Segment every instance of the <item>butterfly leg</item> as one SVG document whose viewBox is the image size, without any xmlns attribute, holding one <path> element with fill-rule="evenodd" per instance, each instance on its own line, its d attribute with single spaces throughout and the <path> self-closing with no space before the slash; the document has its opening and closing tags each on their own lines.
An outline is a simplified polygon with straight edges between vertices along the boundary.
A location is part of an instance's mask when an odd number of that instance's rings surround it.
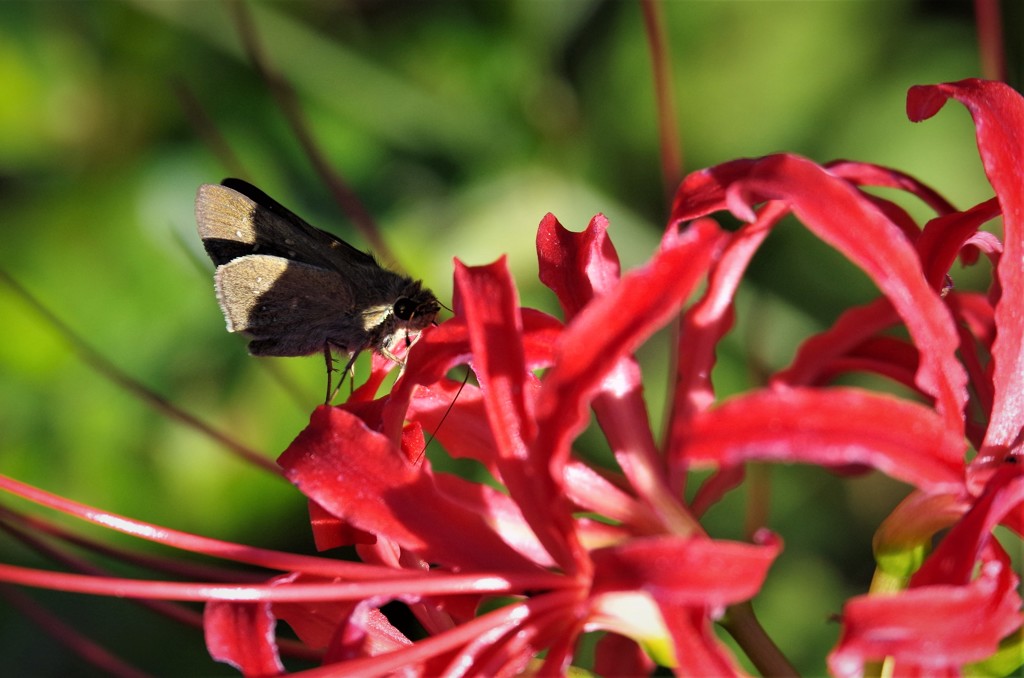
<svg viewBox="0 0 1024 678">
<path fill-rule="evenodd" d="M 334 395 L 332 392 L 332 374 L 335 370 L 334 363 L 334 359 L 332 355 L 329 343 L 325 342 L 323 348 L 327 374 L 327 387 L 324 405 L 330 405 L 333 399 Z"/>
<path fill-rule="evenodd" d="M 355 351 L 351 356 L 344 369 L 339 373 L 346 374 L 350 377 L 350 383 L 354 385 L 354 364 L 361 351 Z M 341 387 L 344 379 L 341 380 L 333 392 L 329 392 L 329 401 L 333 401 Z"/>
<path fill-rule="evenodd" d="M 381 346 L 378 351 L 387 358 L 402 367 L 406 366 L 405 365 L 405 361 L 392 353 L 387 347 Z"/>
</svg>

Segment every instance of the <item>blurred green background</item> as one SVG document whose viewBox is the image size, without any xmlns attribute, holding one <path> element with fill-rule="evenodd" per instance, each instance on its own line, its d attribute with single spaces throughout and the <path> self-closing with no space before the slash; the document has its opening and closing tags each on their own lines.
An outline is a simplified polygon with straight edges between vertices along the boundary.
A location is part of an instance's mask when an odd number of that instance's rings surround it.
<svg viewBox="0 0 1024 678">
<path fill-rule="evenodd" d="M 98 350 L 167 399 L 274 459 L 300 430 L 321 396 L 324 363 L 317 357 L 274 361 L 299 394 L 299 403 L 225 330 L 192 216 L 195 188 L 238 171 L 311 222 L 364 246 L 320 182 L 257 71 L 248 63 L 230 7 L 221 2 L 0 2 L 0 264 Z M 661 179 L 650 62 L 638 3 L 586 0 L 443 2 L 373 0 L 344 2 L 255 2 L 248 5 L 267 59 L 295 89 L 317 144 L 377 218 L 400 265 L 450 300 L 453 258 L 480 265 L 507 253 L 525 303 L 556 313 L 557 303 L 536 280 L 535 227 L 548 211 L 574 231 L 604 212 L 625 267 L 642 263 L 657 244 L 667 210 Z M 822 161 L 845 157 L 895 166 L 928 182 L 961 207 L 992 196 L 980 169 L 968 115 L 955 105 L 921 126 L 906 121 L 903 99 L 908 86 L 980 76 L 970 2 L 850 1 L 680 1 L 663 3 L 687 170 L 786 149 Z M 237 461 L 205 437 L 163 416 L 85 365 L 50 326 L 7 287 L 0 286 L 0 472 L 71 498 L 173 528 L 262 546 L 312 552 L 304 501 L 289 485 Z M 839 480 L 816 468 L 774 468 L 770 523 L 787 545 L 755 607 L 766 627 L 803 672 L 818 675 L 839 628 L 828 620 L 848 596 L 866 590 L 872 571 L 870 534 L 907 489 L 878 476 Z M 764 371 L 786 365 L 801 338 L 826 325 L 844 308 L 876 295 L 870 282 L 793 223 L 775 232 L 756 260 L 741 295 L 739 328 L 723 343 L 716 378 L 723 395 L 756 385 Z M 181 629 L 125 602 L 29 592 L 139 666 L 158 675 L 234 673 L 209 661 L 198 630 Z M 10 675 L 83 675 L 88 669 L 10 609 L 0 606 L 0 651 Z M 742 488 L 707 516 L 715 536 L 742 537 L 745 496 Z M 664 393 L 664 340 L 655 340 L 641 352 L 656 422 Z M 199 105 L 242 168 L 224 166 L 184 101 Z M 7 539 L 0 556 L 6 562 L 35 562 Z M 1020 25 L 1020 4 L 1006 2 L 1007 25 Z M 1010 40 L 1019 74 L 1020 30 Z M 984 285 L 984 277 L 964 275 L 957 285 Z"/>
</svg>

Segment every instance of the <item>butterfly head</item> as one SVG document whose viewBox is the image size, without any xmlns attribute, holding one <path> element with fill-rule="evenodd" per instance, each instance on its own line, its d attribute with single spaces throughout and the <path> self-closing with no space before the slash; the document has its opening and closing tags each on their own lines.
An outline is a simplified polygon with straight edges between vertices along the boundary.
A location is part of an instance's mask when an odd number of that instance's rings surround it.
<svg viewBox="0 0 1024 678">
<path fill-rule="evenodd" d="M 416 331 L 421 330 L 433 323 L 440 309 L 439 302 L 430 290 L 422 288 L 420 283 L 415 281 L 410 284 L 399 298 L 394 302 L 392 310 L 399 325 L 407 330 Z"/>
</svg>

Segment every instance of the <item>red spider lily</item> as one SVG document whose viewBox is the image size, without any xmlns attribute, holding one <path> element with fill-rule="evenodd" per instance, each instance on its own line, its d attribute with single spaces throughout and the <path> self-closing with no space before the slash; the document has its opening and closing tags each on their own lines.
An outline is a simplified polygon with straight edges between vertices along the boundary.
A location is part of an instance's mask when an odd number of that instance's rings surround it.
<svg viewBox="0 0 1024 678">
<path fill-rule="evenodd" d="M 1023 261 L 1020 252 L 1022 99 L 1000 84 L 969 82 L 910 91 L 911 116 L 934 113 L 936 96 L 965 100 L 975 117 L 983 160 L 999 199 L 959 213 L 933 191 L 900 172 L 858 163 L 836 163 L 826 168 L 790 154 L 738 161 L 693 174 L 681 184 L 663 247 L 647 267 L 618 278 L 618 263 L 599 217 L 581 234 L 569 234 L 548 216 L 537 236 L 542 278 L 561 300 L 567 324 L 519 308 L 503 265 L 456 271 L 457 317 L 423 339 L 389 398 L 342 411 L 318 412 L 309 428 L 280 460 L 288 475 L 313 501 L 344 522 L 387 541 L 413 567 L 497 575 L 540 567 L 564 573 L 564 589 L 577 591 L 555 620 L 527 606 L 516 628 L 489 645 L 490 668 L 521 669 L 538 650 L 548 648 L 547 667 L 564 667 L 577 633 L 586 628 L 629 629 L 624 618 L 611 622 L 596 614 L 595 599 L 610 577 L 618 589 L 652 595 L 671 636 L 679 673 L 735 670 L 735 665 L 706 633 L 712 613 L 722 605 L 744 599 L 754 591 L 723 593 L 715 576 L 688 593 L 678 573 L 710 565 L 702 556 L 689 565 L 695 547 L 722 548 L 703 537 L 691 511 L 675 499 L 688 467 L 710 464 L 725 471 L 751 459 L 874 468 L 918 487 L 914 497 L 948 497 L 941 519 L 916 522 L 931 531 L 914 535 L 914 546 L 957 517 L 964 516 L 899 595 L 852 600 L 844 616 L 844 635 L 830 662 L 837 675 L 857 674 L 866 660 L 893 656 L 903 670 L 952 670 L 990 655 L 1022 621 L 1007 557 L 990 532 L 1021 503 L 1019 464 L 993 475 L 987 486 L 973 491 L 970 479 L 1002 454 L 1015 461 L 1021 428 L 1021 296 L 1020 267 L 998 266 L 989 333 L 970 332 L 986 325 L 980 296 L 949 290 L 945 276 L 958 253 L 984 247 L 997 261 Z M 866 271 L 885 295 L 878 302 L 846 312 L 832 329 L 806 342 L 792 366 L 776 375 L 770 386 L 715 407 L 709 378 L 714 346 L 730 325 L 732 296 L 747 260 L 778 220 L 788 212 Z M 428 464 L 408 465 L 399 454 L 403 418 L 432 426 L 454 387 L 437 385 L 448 368 L 469 362 L 481 384 L 457 404 L 444 441 L 454 455 L 479 460 L 509 490 L 507 499 L 486 486 L 432 477 Z M 707 276 L 708 290 L 683 316 L 671 433 L 662 456 L 649 429 L 633 349 L 679 309 L 700 276 Z M 614 490 L 577 462 L 571 462 L 570 443 L 585 424 L 591 406 L 623 470 Z M 921 392 L 928 405 L 852 388 L 824 388 L 827 379 L 854 368 L 897 378 Z M 994 368 L 987 373 L 969 365 L 979 393 L 990 393 L 988 427 L 965 427 L 968 373 L 955 353 L 990 347 Z M 871 185 L 902 188 L 935 208 L 937 217 L 920 230 L 900 208 L 861 189 Z M 728 237 L 701 216 L 726 208 L 750 223 Z M 1005 221 L 1004 253 L 976 229 L 1001 211 Z M 446 649 L 460 666 L 481 656 L 478 646 Z M 615 529 L 572 517 L 583 510 L 614 519 Z M 962 633 L 960 608 L 975 610 L 977 633 Z M 909 343 L 879 334 L 900 322 L 909 331 Z M 566 591 L 513 591 L 536 603 Z M 965 434 L 979 451 L 971 465 L 965 464 Z M 704 488 L 706 503 L 726 488 L 713 481 Z M 434 627 L 435 640 L 455 631 Z M 896 517 L 885 528 L 900 531 Z"/>
<path fill-rule="evenodd" d="M 672 662 L 673 649 L 687 656 L 682 673 L 736 672 L 736 665 L 710 633 L 710 622 L 725 606 L 750 598 L 759 588 L 780 544 L 766 533 L 760 545 L 713 541 L 703 535 L 683 504 L 669 496 L 643 407 L 640 378 L 631 352 L 679 309 L 716 256 L 724 236 L 709 222 L 667 239 L 648 265 L 619 278 L 617 259 L 599 216 L 583 234 L 568 233 L 550 216 L 543 220 L 538 240 L 543 279 L 560 295 L 568 324 L 519 306 L 505 263 L 456 270 L 456 317 L 426 335 L 411 350 L 407 368 L 386 399 L 315 411 L 311 424 L 279 460 L 287 475 L 319 507 L 378 539 L 375 549 L 360 547 L 364 558 L 422 572 L 470 572 L 483 581 L 508 581 L 509 604 L 474 619 L 481 597 L 472 585 L 453 589 L 443 598 L 406 597 L 430 638 L 369 659 L 351 660 L 343 668 L 377 673 L 417 665 L 422 673 L 502 674 L 523 671 L 540 650 L 548 650 L 541 672 L 563 672 L 581 632 L 599 628 L 630 636 Z M 442 378 L 453 365 L 469 361 L 480 387 L 467 387 L 439 435 L 452 455 L 479 460 L 508 490 L 507 496 L 489 486 L 433 473 L 428 462 L 410 463 L 422 449 L 422 435 L 402 435 L 401 423 L 408 412 L 415 421 L 431 422 L 454 388 Z M 571 457 L 571 441 L 587 422 L 592 403 L 609 441 L 644 492 L 621 489 Z M 340 633 L 370 639 L 373 634 L 346 611 L 339 610 Z M 529 579 L 555 571 L 558 581 L 541 588 Z M 615 520 L 615 526 L 576 516 L 582 511 Z M 542 379 L 533 374 L 537 368 L 548 368 Z"/>
<path fill-rule="evenodd" d="M 883 527 L 875 544 L 883 570 L 910 576 L 908 591 L 898 595 L 868 596 L 850 601 L 845 612 L 843 636 L 829 663 L 836 675 L 859 675 L 866 659 L 894 658 L 901 673 L 953 671 L 994 654 L 1001 640 L 1021 626 L 1020 599 L 1006 553 L 990 533 L 999 521 L 1021 534 L 1024 487 L 1020 461 L 1024 413 L 1022 390 L 1024 375 L 1024 100 L 1006 85 L 972 80 L 910 90 L 907 112 L 914 121 L 932 116 L 949 97 L 965 103 L 975 120 L 980 156 L 997 197 L 959 213 L 928 188 L 899 172 L 845 162 L 824 168 L 788 155 L 729 163 L 688 177 L 677 196 L 673 217 L 681 221 L 726 208 L 751 222 L 736 234 L 733 247 L 740 260 L 788 210 L 866 271 L 886 295 L 879 301 L 845 312 L 830 330 L 805 342 L 792 366 L 776 375 L 768 392 L 755 392 L 676 423 L 679 457 L 685 462 L 710 460 L 727 466 L 751 459 L 778 459 L 832 465 L 867 464 L 919 488 Z M 934 404 L 934 412 L 880 395 L 842 389 L 808 389 L 854 368 L 897 378 Z M 945 277 L 957 254 L 970 262 L 979 248 L 993 258 L 998 275 L 988 296 L 948 290 Z M 920 230 L 898 206 L 860 191 L 865 184 L 899 188 L 919 197 L 936 210 L 937 216 Z M 692 390 L 680 395 L 677 411 L 688 412 L 708 403 L 706 398 L 693 403 L 692 374 L 707 374 L 707 365 L 696 365 L 680 381 Z M 1005 237 L 1002 246 L 978 227 L 1002 213 Z M 953 524 L 952 530 L 922 566 L 920 554 L 935 533 Z M 908 328 L 910 344 L 879 334 L 900 321 Z M 965 435 L 978 452 L 968 464 L 962 441 Z M 967 407 L 966 373 L 978 398 Z M 966 413 L 980 411 L 986 423 L 965 422 Z M 965 356 L 966 370 L 955 357 L 955 350 Z M 688 314 L 704 314 L 711 301 Z M 991 356 L 986 370 L 978 354 Z M 749 206 L 768 201 L 756 214 Z M 714 317 L 724 326 L 725 310 Z"/>
<path fill-rule="evenodd" d="M 914 178 L 890 169 L 848 161 L 822 166 L 790 154 L 735 161 L 692 174 L 682 182 L 662 244 L 645 266 L 623 274 L 600 215 L 581 233 L 568 232 L 549 214 L 541 223 L 537 239 L 541 278 L 562 303 L 563 321 L 521 306 L 504 260 L 482 267 L 455 266 L 456 317 L 423 333 L 389 395 L 374 398 L 390 362 L 377 358 L 371 380 L 341 408 L 318 407 L 310 423 L 278 460 L 285 474 L 309 500 L 314 534 L 321 550 L 352 543 L 364 563 L 292 556 L 203 540 L 106 515 L 1 479 L 7 490 L 88 519 L 180 547 L 272 568 L 278 575 L 263 583 L 173 584 L 47 573 L 0 566 L 4 581 L 145 598 L 207 601 L 203 622 L 210 653 L 251 676 L 281 673 L 283 650 L 323 663 L 310 675 L 492 675 L 565 673 L 582 632 L 606 631 L 595 652 L 597 674 L 649 674 L 654 659 L 683 675 L 740 674 L 738 662 L 715 635 L 712 623 L 758 593 L 782 541 L 763 529 L 752 544 L 711 539 L 698 522 L 702 512 L 740 481 L 745 461 L 800 462 L 841 470 L 871 467 L 915 488 L 875 535 L 879 571 L 870 593 L 848 601 L 829 667 L 839 677 L 862 674 L 869 662 L 888 660 L 895 675 L 953 674 L 998 652 L 1020 650 L 1021 602 L 1008 555 L 991 533 L 997 523 L 1024 532 L 1021 452 L 1024 405 L 1024 98 L 998 83 L 968 81 L 911 90 L 907 107 L 913 120 L 929 117 L 950 97 L 965 103 L 974 118 L 982 160 L 996 197 L 961 212 Z M 757 248 L 787 213 L 862 268 L 883 293 L 877 301 L 844 312 L 831 328 L 807 340 L 768 386 L 718 403 L 710 379 L 717 344 L 731 327 L 736 287 Z M 635 351 L 653 332 L 678 318 L 674 392 L 666 439 L 659 444 L 650 428 Z M 479 462 L 488 483 L 435 472 L 422 454 L 424 428 L 434 429 L 450 456 Z M 957 257 L 970 264 L 981 252 L 995 262 L 996 278 L 988 295 L 952 290 L 947 275 Z M 597 470 L 572 453 L 573 440 L 589 422 L 591 410 L 618 463 L 618 471 Z M 885 375 L 919 392 L 919 402 L 828 382 L 851 369 Z M 937 215 L 921 228 L 899 206 L 863 190 L 871 185 L 900 189 L 923 200 Z M 772 674 L 788 670 L 771 645 L 743 646 L 759 669 Z M 693 468 L 715 468 L 689 505 L 679 498 Z M 440 429 L 437 425 L 460 387 L 448 371 L 465 363 L 479 384 L 465 386 Z M 408 608 L 417 623 L 398 628 L 380 609 L 396 600 Z M 747 222 L 732 233 L 706 216 L 726 209 Z M 1001 214 L 1003 242 L 977 229 Z M 276 621 L 288 623 L 300 642 L 277 639 Z M 906 340 L 883 332 L 905 326 Z M 933 536 L 949 530 L 932 551 Z"/>
</svg>

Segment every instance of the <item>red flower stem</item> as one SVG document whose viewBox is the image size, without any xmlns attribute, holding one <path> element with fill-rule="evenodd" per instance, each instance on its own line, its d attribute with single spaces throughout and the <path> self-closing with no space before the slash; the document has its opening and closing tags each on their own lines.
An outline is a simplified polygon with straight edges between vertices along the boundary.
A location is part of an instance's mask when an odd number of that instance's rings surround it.
<svg viewBox="0 0 1024 678">
<path fill-rule="evenodd" d="M 744 530 L 747 537 L 752 539 L 756 532 L 767 525 L 771 501 L 771 469 L 765 464 L 749 464 L 748 469 L 748 498 Z"/>
<path fill-rule="evenodd" d="M 1001 16 L 998 0 L 975 0 L 974 4 L 977 35 L 982 77 L 989 80 L 1006 81 L 1006 67 Z"/>
<path fill-rule="evenodd" d="M 652 63 L 654 78 L 654 86 L 658 117 L 662 172 L 666 199 L 671 203 L 672 197 L 682 178 L 682 168 L 683 164 L 681 144 L 676 126 L 678 117 L 676 113 L 670 72 L 667 39 L 664 33 L 664 23 L 661 16 L 661 4 L 656 0 L 641 0 L 641 6 Z"/>
</svg>

